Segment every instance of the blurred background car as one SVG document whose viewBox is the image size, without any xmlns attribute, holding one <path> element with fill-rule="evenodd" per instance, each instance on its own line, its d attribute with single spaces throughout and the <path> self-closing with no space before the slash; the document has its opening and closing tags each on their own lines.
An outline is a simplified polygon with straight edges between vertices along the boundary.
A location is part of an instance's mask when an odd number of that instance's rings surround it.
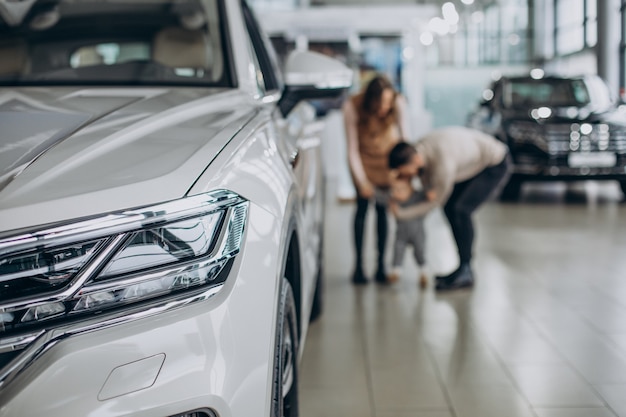
<svg viewBox="0 0 626 417">
<path fill-rule="evenodd" d="M 523 182 L 543 180 L 618 180 L 623 192 L 626 193 L 626 111 L 618 106 L 602 79 L 597 76 L 567 77 L 545 76 L 540 73 L 533 76 L 503 77 L 493 83 L 483 94 L 483 100 L 475 111 L 469 115 L 468 125 L 480 129 L 497 137 L 508 145 L 514 162 L 514 170 L 507 185 L 503 189 L 501 197 L 506 200 L 516 199 L 519 195 Z"/>
<path fill-rule="evenodd" d="M 302 100 L 341 94 L 352 83 L 352 72 L 336 60 L 311 52 L 293 52 L 280 72 L 270 45 L 245 2 L 226 0 L 163 0 L 95 1 L 56 0 L 0 3 L 0 300 L 0 416 L 68 415 L 79 416 L 294 416 L 298 414 L 298 365 L 310 320 L 321 312 L 321 261 L 324 180 L 320 158 L 320 129 L 313 107 Z"/>
</svg>

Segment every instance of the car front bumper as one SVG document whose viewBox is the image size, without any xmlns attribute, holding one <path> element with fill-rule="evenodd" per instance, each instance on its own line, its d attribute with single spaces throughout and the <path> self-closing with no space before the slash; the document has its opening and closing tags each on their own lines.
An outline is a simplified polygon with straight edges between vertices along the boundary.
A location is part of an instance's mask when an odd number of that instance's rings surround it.
<svg viewBox="0 0 626 417">
<path fill-rule="evenodd" d="M 516 176 L 539 180 L 564 179 L 609 179 L 626 180 L 626 155 L 622 154 L 614 154 L 605 160 L 602 158 L 597 158 L 591 153 L 588 164 L 579 160 L 573 159 L 571 154 L 555 156 L 533 152 L 528 152 L 512 151 L 514 165 L 513 172 Z"/>
</svg>

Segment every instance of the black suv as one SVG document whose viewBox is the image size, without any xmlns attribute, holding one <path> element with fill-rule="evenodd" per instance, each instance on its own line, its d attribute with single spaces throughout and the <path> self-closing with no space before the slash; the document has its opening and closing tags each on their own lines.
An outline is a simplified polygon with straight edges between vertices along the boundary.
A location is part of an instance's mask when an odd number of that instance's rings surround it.
<svg viewBox="0 0 626 417">
<path fill-rule="evenodd" d="M 509 200 L 517 198 L 523 181 L 536 180 L 618 180 L 622 190 L 626 195 L 626 109 L 616 105 L 605 82 L 597 76 L 565 77 L 542 77 L 521 76 L 517 77 L 504 77 L 494 82 L 483 94 L 483 100 L 477 110 L 470 114 L 467 124 L 496 136 L 509 146 L 514 163 L 514 170 L 508 183 L 501 194 L 502 199 Z"/>
</svg>

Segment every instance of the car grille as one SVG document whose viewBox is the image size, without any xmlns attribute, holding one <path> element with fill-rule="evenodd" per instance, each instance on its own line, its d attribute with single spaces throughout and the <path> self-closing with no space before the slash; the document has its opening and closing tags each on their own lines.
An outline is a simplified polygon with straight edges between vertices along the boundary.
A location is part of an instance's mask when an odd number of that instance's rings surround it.
<svg viewBox="0 0 626 417">
<path fill-rule="evenodd" d="M 514 155 L 515 173 L 524 175 L 554 177 L 586 177 L 605 178 L 626 177 L 626 154 L 617 155 L 615 165 L 602 167 L 584 166 L 574 167 L 570 166 L 568 155 L 549 156 L 545 154 L 530 151 L 527 149 Z"/>
<path fill-rule="evenodd" d="M 575 124 L 554 124 L 545 126 L 545 137 L 548 147 L 548 152 L 553 155 L 566 154 L 572 152 L 614 152 L 620 154 L 626 153 L 626 130 L 620 127 L 613 127 L 606 124 Z"/>
</svg>

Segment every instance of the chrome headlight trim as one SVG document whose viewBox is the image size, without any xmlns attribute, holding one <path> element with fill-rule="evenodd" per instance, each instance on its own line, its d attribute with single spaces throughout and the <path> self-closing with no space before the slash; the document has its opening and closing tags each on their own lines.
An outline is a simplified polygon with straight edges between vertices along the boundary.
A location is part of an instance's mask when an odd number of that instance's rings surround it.
<svg viewBox="0 0 626 417">
<path fill-rule="evenodd" d="M 211 192 L 188 197 L 147 207 L 125 210 L 76 222 L 47 227 L 31 232 L 22 233 L 4 237 L 0 236 L 0 258 L 8 253 L 15 252 L 38 246 L 58 246 L 74 242 L 78 240 L 84 241 L 140 229 L 149 228 L 165 222 L 170 222 L 213 212 L 246 200 L 232 192 L 225 190 L 218 190 Z"/>
<path fill-rule="evenodd" d="M 126 210 L 76 222 L 42 228 L 32 232 L 18 234 L 0 239 L 0 261 L 34 253 L 50 251 L 63 246 L 98 240 L 97 249 L 84 258 L 84 262 L 61 289 L 47 288 L 40 294 L 31 294 L 12 299 L 8 296 L 0 297 L 0 353 L 22 349 L 27 344 L 40 337 L 42 327 L 46 333 L 65 326 L 63 322 L 47 325 L 46 321 L 62 317 L 71 319 L 82 313 L 85 321 L 90 321 L 89 312 L 109 311 L 99 321 L 104 324 L 111 317 L 121 316 L 121 320 L 126 321 L 123 314 L 117 314 L 120 308 L 136 310 L 136 302 L 147 303 L 144 308 L 154 313 L 156 304 L 165 305 L 167 309 L 196 300 L 205 299 L 220 291 L 227 276 L 229 263 L 239 252 L 244 233 L 249 203 L 237 194 L 226 190 L 218 190 L 142 208 Z M 128 245 L 129 239 L 139 231 L 163 230 L 181 223 L 204 224 L 202 220 L 208 216 L 215 218 L 210 227 L 199 230 L 201 238 L 205 240 L 202 251 L 187 251 L 184 258 L 164 264 L 148 264 L 148 268 L 133 267 L 122 269 L 120 274 L 103 278 L 99 276 Z M 0 285 L 9 286 L 17 280 L 29 280 L 22 274 L 8 273 L 3 280 L 0 268 Z M 86 297 L 92 297 L 107 294 L 109 305 L 96 304 L 87 305 Z M 118 298 L 119 291 L 128 288 L 140 296 Z M 144 292 L 155 283 L 159 285 L 153 292 Z M 34 271 L 40 265 L 26 265 Z M 153 242 L 149 242 L 150 248 L 159 247 Z M 13 329 L 8 334 L 4 331 L 9 328 Z M 28 329 L 30 323 L 37 327 Z"/>
</svg>

